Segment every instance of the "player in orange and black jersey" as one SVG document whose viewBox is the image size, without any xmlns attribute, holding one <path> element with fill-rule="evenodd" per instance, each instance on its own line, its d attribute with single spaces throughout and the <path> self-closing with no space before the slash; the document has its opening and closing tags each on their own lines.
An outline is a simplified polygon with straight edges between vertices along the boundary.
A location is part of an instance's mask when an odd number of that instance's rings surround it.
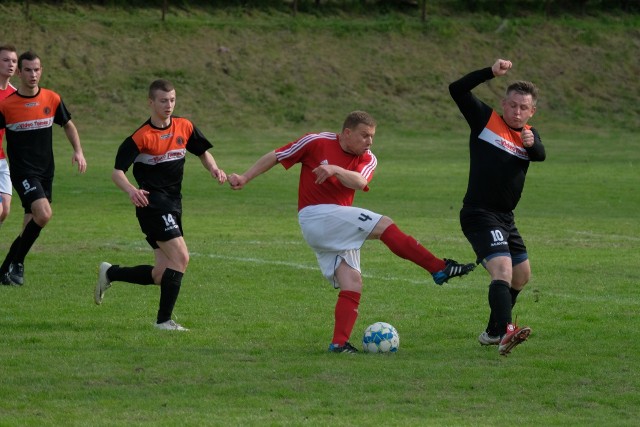
<svg viewBox="0 0 640 427">
<path fill-rule="evenodd" d="M 513 212 L 521 196 L 530 162 L 545 161 L 545 149 L 536 130 L 526 122 L 535 114 L 538 91 L 532 82 L 519 81 L 510 85 L 502 102 L 503 115 L 499 114 L 472 94 L 472 89 L 492 78 L 505 75 L 512 66 L 511 61 L 499 59 L 492 66 L 469 73 L 449 86 L 450 93 L 470 127 L 470 170 L 467 190 L 460 215 L 461 228 L 477 254 L 477 262 L 482 264 L 491 276 L 489 291 L 490 318 L 486 330 L 477 338 L 482 345 L 498 345 L 499 353 L 505 355 L 529 336 L 531 329 L 527 327 L 520 328 L 512 323 L 512 309 L 519 293 L 530 279 L 531 269 L 525 244 L 515 224 Z"/>
<path fill-rule="evenodd" d="M 42 70 L 40 57 L 32 52 L 25 52 L 18 57 L 18 71 L 20 82 L 18 90 L 0 103 L 0 128 L 6 128 L 7 150 L 12 184 L 20 198 L 25 212 L 23 229 L 20 235 L 14 240 L 0 269 L 1 283 L 21 286 L 24 282 L 24 259 L 35 241 L 52 216 L 52 185 L 54 173 L 53 138 L 53 124 L 61 125 L 73 149 L 72 164 L 77 164 L 79 173 L 84 173 L 87 167 L 77 130 L 66 107 L 57 93 L 39 86 Z"/>
<path fill-rule="evenodd" d="M 166 80 L 157 80 L 151 83 L 149 90 L 149 102 L 151 117 L 119 146 L 112 178 L 115 184 L 128 195 L 131 201 L 136 207 L 136 215 L 147 241 L 154 251 L 155 264 L 124 267 L 103 262 L 100 266 L 94 294 L 95 304 L 101 304 L 105 292 L 115 280 L 144 285 L 160 285 L 160 302 L 155 326 L 159 329 L 184 331 L 188 329 L 175 322 L 171 317 L 189 259 L 188 251 L 183 236 L 181 220 L 182 213 L 181 190 L 186 153 L 189 152 L 199 157 L 203 165 L 221 185 L 228 179 L 223 170 L 219 169 L 213 156 L 207 151 L 213 146 L 190 120 L 172 115 L 176 100 L 176 93 L 172 84 Z M 133 164 L 133 174 L 138 186 L 132 185 L 125 174 Z"/>
</svg>

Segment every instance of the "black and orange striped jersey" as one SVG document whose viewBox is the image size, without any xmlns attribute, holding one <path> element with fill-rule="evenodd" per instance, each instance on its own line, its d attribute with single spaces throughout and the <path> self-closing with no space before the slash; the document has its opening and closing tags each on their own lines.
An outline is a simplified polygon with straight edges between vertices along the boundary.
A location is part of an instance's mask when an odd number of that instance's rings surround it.
<svg viewBox="0 0 640 427">
<path fill-rule="evenodd" d="M 196 126 L 187 119 L 172 115 L 170 125 L 166 128 L 159 128 L 154 126 L 149 119 L 130 136 L 123 141 L 119 148 L 115 162 L 115 169 L 126 172 L 133 163 L 133 174 L 139 187 L 149 192 L 149 205 L 144 208 L 137 208 L 137 216 L 153 215 L 161 211 L 166 212 L 170 211 L 181 212 L 181 191 L 186 152 L 200 156 L 213 146 Z"/>
<path fill-rule="evenodd" d="M 530 161 L 544 161 L 546 154 L 537 130 L 528 125 L 524 127 L 533 131 L 535 143 L 530 147 L 523 147 L 521 136 L 522 129 L 512 129 L 507 125 L 499 114 L 472 94 L 470 90 L 495 77 L 490 67 L 469 73 L 449 86 L 449 92 L 470 126 L 470 169 L 467 190 L 463 202 L 465 207 L 483 208 L 501 212 L 509 212 L 515 209 L 521 197 Z"/>
<path fill-rule="evenodd" d="M 54 172 L 53 139 L 53 123 L 63 126 L 72 118 L 58 94 L 48 89 L 40 88 L 36 96 L 23 96 L 16 91 L 0 103 L 0 128 L 6 128 L 7 147 L 6 152 L 10 166 L 10 172 L 14 179 L 33 176 L 43 179 L 52 179 Z"/>
</svg>

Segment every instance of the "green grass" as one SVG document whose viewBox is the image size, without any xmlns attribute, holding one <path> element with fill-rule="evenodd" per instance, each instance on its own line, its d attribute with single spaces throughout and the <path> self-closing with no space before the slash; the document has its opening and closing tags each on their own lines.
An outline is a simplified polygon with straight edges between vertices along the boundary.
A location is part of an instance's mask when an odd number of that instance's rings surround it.
<svg viewBox="0 0 640 427">
<path fill-rule="evenodd" d="M 161 333 L 152 327 L 158 300 L 158 288 L 115 283 L 99 308 L 91 300 L 97 265 L 101 260 L 130 265 L 152 261 L 125 196 L 108 179 L 119 136 L 84 139 L 90 170 L 81 177 L 68 164 L 70 151 L 58 133 L 54 217 L 27 258 L 24 288 L 0 287 L 0 323 L 2 331 L 2 381 L 5 396 L 0 404 L 0 425 L 325 425 L 329 424 L 454 425 L 634 425 L 640 413 L 639 345 L 633 334 L 639 306 L 640 227 L 638 223 L 637 151 L 626 143 L 632 135 L 556 135 L 547 138 L 548 161 L 532 165 L 517 219 L 529 246 L 534 275 L 515 309 L 519 319 L 533 328 L 533 336 L 507 359 L 498 356 L 495 348 L 481 348 L 475 340 L 486 321 L 487 274 L 481 270 L 443 287 L 435 286 L 419 268 L 393 256 L 380 242 L 368 242 L 362 251 L 365 289 L 353 338 L 355 342 L 368 324 L 382 320 L 397 326 L 401 337 L 400 353 L 389 357 L 360 354 L 354 357 L 327 354 L 336 293 L 320 275 L 314 257 L 301 238 L 295 216 L 297 172 L 277 168 L 238 193 L 212 183 L 194 157 L 188 160 L 185 187 L 185 233 L 192 256 L 175 314 L 192 331 L 183 334 Z M 375 146 L 380 162 L 370 193 L 357 195 L 357 204 L 385 213 L 437 254 L 467 260 L 473 256 L 458 227 L 457 214 L 467 178 L 465 135 L 413 137 L 381 132 Z M 215 156 L 226 171 L 241 171 L 260 154 L 298 135 L 243 145 L 244 138 L 220 134 Z M 2 229 L 3 254 L 19 227 L 19 207 L 15 203 L 13 214 Z"/>
<path fill-rule="evenodd" d="M 20 50 L 34 49 L 43 57 L 43 85 L 61 93 L 81 131 L 127 133 L 146 113 L 145 95 L 150 81 L 160 77 L 172 80 L 178 89 L 178 109 L 212 132 L 259 128 L 265 132 L 333 126 L 336 120 L 354 109 L 368 110 L 384 125 L 397 131 L 448 131 L 460 127 L 459 114 L 448 94 L 447 84 L 470 70 L 491 65 L 497 57 L 507 57 L 515 64 L 507 78 L 479 90 L 485 99 L 497 102 L 509 79 L 528 79 L 541 85 L 538 119 L 567 131 L 606 126 L 634 130 L 640 127 L 640 108 L 637 100 L 640 86 L 638 58 L 640 54 L 640 17 L 636 14 L 589 17 L 502 16 L 457 14 L 453 16 L 430 14 L 425 24 L 414 14 L 352 14 L 321 16 L 238 9 L 212 11 L 197 9 L 173 8 L 162 23 L 159 10 L 78 5 L 65 1 L 63 7 L 38 3 L 30 6 L 30 19 L 24 19 L 24 4 L 11 2 L 0 5 L 4 20 L 0 39 L 15 43 Z"/>
<path fill-rule="evenodd" d="M 0 426 L 109 425 L 371 425 L 636 425 L 640 412 L 640 345 L 634 337 L 640 305 L 640 243 L 637 128 L 640 124 L 638 101 L 638 16 L 565 17 L 429 16 L 426 26 L 402 14 L 373 19 L 280 14 L 173 10 L 163 25 L 157 11 L 86 7 L 66 2 L 61 6 L 30 4 L 32 17 L 25 21 L 20 3 L 2 3 L 3 39 L 40 52 L 44 63 L 43 85 L 61 92 L 80 131 L 90 169 L 82 177 L 70 167 L 70 147 L 57 129 L 53 217 L 26 260 L 26 285 L 21 288 L 0 287 Z M 116 283 L 98 308 L 91 296 L 100 261 L 130 265 L 153 262 L 127 198 L 109 181 L 117 145 L 147 117 L 145 91 L 152 77 L 170 77 L 178 87 L 178 113 L 192 118 L 215 143 L 213 153 L 226 172 L 241 172 L 263 153 L 310 131 L 336 130 L 346 112 L 356 108 L 372 111 L 379 123 L 374 150 L 380 162 L 369 193 L 358 195 L 355 203 L 387 215 L 440 256 L 470 261 L 474 257 L 458 226 L 458 213 L 468 177 L 466 125 L 448 96 L 446 85 L 466 71 L 492 63 L 498 55 L 509 57 L 516 65 L 512 77 L 536 80 L 544 91 L 535 120 L 549 153 L 547 162 L 532 165 L 517 217 L 532 259 L 533 277 L 515 308 L 519 321 L 533 327 L 532 338 L 506 359 L 475 341 L 486 322 L 488 274 L 480 270 L 442 287 L 435 286 L 419 268 L 393 256 L 381 242 L 366 242 L 362 255 L 365 287 L 353 341 L 374 321 L 390 321 L 401 335 L 400 353 L 390 357 L 329 355 L 325 351 L 331 336 L 336 293 L 319 273 L 313 253 L 303 242 L 296 219 L 297 172 L 276 168 L 238 193 L 213 183 L 195 158 L 188 159 L 184 196 L 184 229 L 192 257 L 174 315 L 192 331 L 185 334 L 163 334 L 153 328 L 159 289 Z M 4 254 L 19 230 L 22 213 L 16 196 L 12 214 L 0 230 L 0 253 Z M 482 98 L 494 103 L 504 87 L 502 80 L 478 89 Z"/>
</svg>

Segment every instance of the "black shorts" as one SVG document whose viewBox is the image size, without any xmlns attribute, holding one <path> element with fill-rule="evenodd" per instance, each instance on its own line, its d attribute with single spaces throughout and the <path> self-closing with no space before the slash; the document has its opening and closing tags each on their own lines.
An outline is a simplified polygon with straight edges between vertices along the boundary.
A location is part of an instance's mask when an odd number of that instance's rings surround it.
<svg viewBox="0 0 640 427">
<path fill-rule="evenodd" d="M 164 242 L 179 237 L 183 236 L 183 233 L 181 221 L 181 214 L 176 212 L 166 212 L 137 218 L 142 231 L 146 236 L 146 240 L 153 249 L 158 249 L 159 247 L 157 243 L 159 241 Z"/>
<path fill-rule="evenodd" d="M 510 256 L 514 266 L 528 259 L 527 249 L 522 238 L 515 225 L 513 212 L 505 213 L 495 212 L 478 208 L 463 207 L 460 213 L 460 222 L 463 233 L 472 246 L 477 258 L 477 262 L 484 264 L 492 258 L 498 256 Z"/>
<path fill-rule="evenodd" d="M 27 214 L 32 213 L 31 206 L 34 201 L 45 198 L 51 203 L 52 201 L 52 179 L 42 179 L 34 177 L 30 177 L 14 178 L 12 175 L 12 184 L 18 194 L 25 212 Z"/>
</svg>

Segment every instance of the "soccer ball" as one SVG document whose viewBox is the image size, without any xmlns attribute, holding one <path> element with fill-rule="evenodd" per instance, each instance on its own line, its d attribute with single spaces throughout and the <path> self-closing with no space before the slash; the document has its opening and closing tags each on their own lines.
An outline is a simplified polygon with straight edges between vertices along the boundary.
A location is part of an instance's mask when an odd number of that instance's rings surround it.
<svg viewBox="0 0 640 427">
<path fill-rule="evenodd" d="M 394 353 L 398 351 L 400 342 L 399 335 L 396 329 L 390 324 L 383 322 L 376 322 L 366 328 L 363 338 L 363 350 L 367 353 Z"/>
</svg>

